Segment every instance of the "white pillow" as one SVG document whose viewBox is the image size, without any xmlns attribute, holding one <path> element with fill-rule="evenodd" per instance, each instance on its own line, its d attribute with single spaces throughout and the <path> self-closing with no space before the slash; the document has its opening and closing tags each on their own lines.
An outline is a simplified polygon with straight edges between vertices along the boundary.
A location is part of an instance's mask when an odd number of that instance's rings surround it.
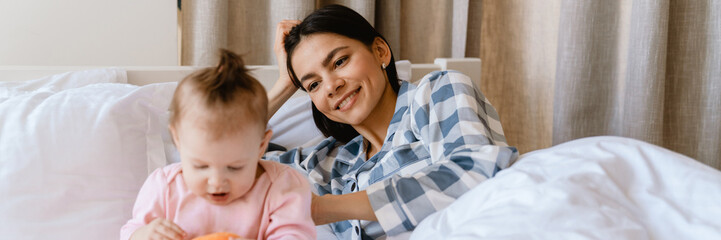
<svg viewBox="0 0 721 240">
<path fill-rule="evenodd" d="M 66 89 L 75 88 L 97 83 L 127 83 L 126 70 L 111 68 L 109 69 L 95 69 L 89 70 L 68 72 L 49 76 L 34 80 L 20 81 L 4 81 L 0 82 L 0 103 L 8 98 L 38 91 L 57 92 Z"/>
<path fill-rule="evenodd" d="M 292 97 L 284 103 L 281 107 L 271 118 L 268 123 L 269 128 L 273 130 L 273 135 L 270 142 L 283 146 L 289 150 L 298 147 L 312 147 L 318 144 L 325 138 L 315 125 L 312 114 L 312 110 L 310 97 L 306 96 Z"/>
<path fill-rule="evenodd" d="M 175 83 L 154 84 L 141 87 L 107 82 L 125 82 L 125 72 L 116 72 L 122 79 L 85 73 L 70 73 L 74 79 L 53 77 L 26 85 L 1 86 L 7 99 L 0 101 L 0 214 L 0 232 L 4 239 L 118 239 L 119 229 L 131 216 L 132 207 L 139 189 L 150 170 L 165 165 L 162 135 L 168 128 L 159 116 L 166 112 Z"/>
</svg>

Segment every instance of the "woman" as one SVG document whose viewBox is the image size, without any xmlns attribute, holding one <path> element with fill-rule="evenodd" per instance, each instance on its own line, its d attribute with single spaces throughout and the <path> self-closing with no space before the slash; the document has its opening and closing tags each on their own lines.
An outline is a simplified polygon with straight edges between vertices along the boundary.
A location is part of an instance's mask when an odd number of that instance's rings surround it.
<svg viewBox="0 0 721 240">
<path fill-rule="evenodd" d="M 445 207 L 468 190 L 512 164 L 517 157 L 517 149 L 507 146 L 497 114 L 482 94 L 474 89 L 469 78 L 461 73 L 449 71 L 430 73 L 416 85 L 407 82 L 399 83 L 391 50 L 387 42 L 362 16 L 350 9 L 339 5 L 331 5 L 315 11 L 302 21 L 283 21 L 278 26 L 275 49 L 280 69 L 280 79 L 269 92 L 271 115 L 299 88 L 308 92 L 313 104 L 313 114 L 316 125 L 328 138 L 312 149 L 295 149 L 285 152 L 272 152 L 265 155 L 267 159 L 293 165 L 307 173 L 310 181 L 320 196 L 314 196 L 312 207 L 313 218 L 317 225 L 329 223 L 336 236 L 342 239 L 375 238 L 394 235 L 412 230 L 425 217 Z"/>
</svg>

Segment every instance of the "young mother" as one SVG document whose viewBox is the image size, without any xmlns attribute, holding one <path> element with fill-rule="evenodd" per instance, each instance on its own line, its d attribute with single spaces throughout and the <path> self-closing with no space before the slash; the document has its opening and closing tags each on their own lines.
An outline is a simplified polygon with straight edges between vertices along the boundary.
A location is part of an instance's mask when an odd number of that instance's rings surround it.
<svg viewBox="0 0 721 240">
<path fill-rule="evenodd" d="M 398 80 L 392 52 L 386 40 L 360 15 L 351 9 L 336 4 L 316 10 L 302 21 L 283 21 L 278 26 L 275 48 L 280 68 L 280 79 L 269 92 L 271 115 L 299 88 L 308 92 L 313 104 L 313 114 L 316 125 L 328 138 L 312 149 L 295 149 L 285 152 L 269 152 L 265 158 L 291 165 L 306 172 L 311 183 L 320 196 L 313 196 L 312 215 L 317 225 L 329 223 L 336 236 L 342 239 L 378 238 L 386 235 L 390 236 L 412 230 L 425 217 L 447 206 L 464 193 L 513 163 L 518 155 L 515 148 L 507 146 L 497 113 L 484 96 L 474 88 L 470 79 L 461 73 L 452 71 L 434 72 L 426 76 L 416 85 Z"/>
</svg>

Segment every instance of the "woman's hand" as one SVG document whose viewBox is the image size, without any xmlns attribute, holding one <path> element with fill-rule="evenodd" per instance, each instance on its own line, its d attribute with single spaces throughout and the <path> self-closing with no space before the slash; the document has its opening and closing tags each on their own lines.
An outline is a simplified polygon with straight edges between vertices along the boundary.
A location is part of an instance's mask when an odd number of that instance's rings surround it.
<svg viewBox="0 0 721 240">
<path fill-rule="evenodd" d="M 362 220 L 377 221 L 377 218 L 368 198 L 366 191 L 362 191 L 340 195 L 336 195 L 328 194 L 321 196 L 313 194 L 311 206 L 311 214 L 315 224 L 321 225 L 339 221 L 357 219 Z"/>
<path fill-rule="evenodd" d="M 288 74 L 286 62 L 287 58 L 287 54 L 285 51 L 284 41 L 286 36 L 287 36 L 292 28 L 301 22 L 298 20 L 282 20 L 277 26 L 273 49 L 276 56 L 277 63 L 279 68 L 280 78 L 286 78 L 289 80 L 286 82 L 282 82 L 282 84 L 286 84 L 293 85 Z"/>
<path fill-rule="evenodd" d="M 284 46 L 284 40 L 285 38 L 293 27 L 301 22 L 298 20 L 284 20 L 277 24 L 275 40 L 273 48 L 276 56 L 279 73 L 279 78 L 268 93 L 269 103 L 269 119 L 297 89 L 289 76 L 286 63 L 287 55 Z"/>
<path fill-rule="evenodd" d="M 160 218 L 156 218 L 148 224 L 140 228 L 133 233 L 131 237 L 132 240 L 177 240 L 182 240 L 186 234 L 181 228 L 171 221 L 166 219 Z"/>
</svg>

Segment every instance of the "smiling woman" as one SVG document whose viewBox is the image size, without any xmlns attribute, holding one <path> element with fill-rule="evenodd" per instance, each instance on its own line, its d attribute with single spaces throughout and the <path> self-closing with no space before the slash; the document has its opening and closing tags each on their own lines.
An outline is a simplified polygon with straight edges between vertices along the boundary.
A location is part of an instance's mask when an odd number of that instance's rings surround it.
<svg viewBox="0 0 721 240">
<path fill-rule="evenodd" d="M 468 77 L 458 72 L 441 71 L 428 74 L 416 85 L 398 80 L 392 51 L 387 42 L 362 16 L 350 9 L 339 5 L 331 5 L 315 11 L 302 21 L 283 21 L 277 27 L 275 49 L 280 68 L 280 78 L 269 92 L 269 114 L 273 114 L 298 87 L 307 91 L 312 101 L 315 124 L 328 138 L 313 148 L 301 148 L 267 153 L 264 158 L 292 165 L 306 172 L 318 196 L 313 197 L 312 210 L 314 222 L 319 225 L 328 223 L 337 237 L 344 239 L 376 238 L 396 235 L 413 230 L 418 223 L 432 213 L 448 205 L 464 193 L 514 163 L 518 153 L 515 148 L 507 146 L 497 113 L 484 96 L 476 90 Z"/>
<path fill-rule="evenodd" d="M 307 91 L 313 102 L 316 110 L 323 116 L 318 120 L 321 126 L 330 121 L 342 123 L 353 126 L 356 131 L 382 137 L 386 132 L 379 132 L 373 133 L 373 130 L 383 130 L 374 127 L 375 122 L 388 126 L 392 115 L 397 97 L 398 87 L 393 88 L 384 73 L 383 65 L 387 65 L 390 61 L 390 51 L 387 45 L 379 36 L 372 44 L 370 49 L 360 42 L 337 34 L 327 33 L 317 33 L 309 36 L 297 45 L 295 52 L 291 56 L 291 64 L 295 74 L 302 76 L 297 84 Z M 343 139 L 344 135 L 334 136 L 337 131 L 321 128 L 322 132 L 346 142 L 350 139 Z M 324 52 L 329 53 L 320 61 L 304 61 L 316 57 L 317 52 Z M 382 139 L 374 139 L 377 147 L 381 145 Z M 347 136 L 352 139 L 354 135 Z"/>
<path fill-rule="evenodd" d="M 322 83 L 320 74 L 335 74 L 331 79 L 351 77 L 357 85 L 362 82 L 357 80 L 363 76 L 369 79 L 384 79 L 367 87 L 375 86 L 380 88 L 377 92 L 385 95 L 398 93 L 399 85 L 395 64 L 389 64 L 395 61 L 388 43 L 361 15 L 350 9 L 340 6 L 331 6 L 319 9 L 315 13 L 310 15 L 284 39 L 284 49 L 290 57 L 281 56 L 277 59 L 284 59 L 289 73 L 281 73 L 281 77 L 290 74 L 294 85 L 310 92 L 312 96 L 317 96 L 315 88 Z M 343 142 L 347 142 L 358 135 L 358 129 L 347 124 L 334 120 L 332 115 L 326 115 L 329 111 L 319 111 L 320 104 L 314 101 L 313 108 L 314 119 L 320 131 Z M 395 97 L 385 97 L 392 102 L 383 103 L 389 105 L 391 114 L 395 105 Z M 353 17 L 346 17 L 334 14 L 342 13 L 337 9 L 345 11 Z M 301 59 L 321 58 L 322 62 L 312 62 Z M 346 84 L 326 81 L 328 87 L 334 87 L 333 84 Z M 293 63 L 294 54 L 299 59 Z M 303 83 L 313 77 L 313 82 Z M 380 146 L 382 140 L 378 140 L 376 146 Z M 330 109 L 338 107 L 331 104 Z M 363 118 L 369 114 L 361 113 Z M 371 100 L 378 101 L 378 96 Z M 294 67 L 294 64 L 305 64 Z M 300 74 L 295 71 L 306 71 Z M 384 136 L 385 132 L 376 135 Z M 293 76 L 301 76 L 300 80 Z M 373 81 L 365 81 L 367 85 Z M 352 64 L 345 64 L 350 60 Z M 387 116 L 386 122 L 391 119 Z"/>
</svg>

